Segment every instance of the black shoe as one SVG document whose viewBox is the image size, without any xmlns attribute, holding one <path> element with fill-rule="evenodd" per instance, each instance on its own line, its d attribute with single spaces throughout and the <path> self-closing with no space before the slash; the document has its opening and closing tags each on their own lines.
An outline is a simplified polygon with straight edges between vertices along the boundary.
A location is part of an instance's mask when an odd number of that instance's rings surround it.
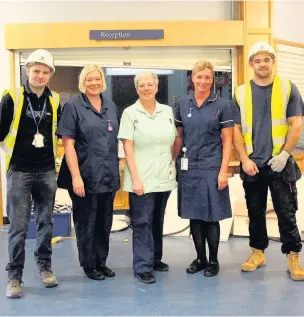
<svg viewBox="0 0 304 317">
<path fill-rule="evenodd" d="M 159 261 L 160 262 L 155 262 L 154 265 L 154 269 L 155 271 L 164 272 L 169 270 L 169 268 L 168 264 L 167 264 L 163 262 Z"/>
<path fill-rule="evenodd" d="M 154 276 L 151 272 L 145 272 L 143 273 L 139 273 L 135 274 L 135 277 L 140 281 L 143 283 L 152 284 L 150 283 L 155 283 L 156 281 L 155 277 Z"/>
<path fill-rule="evenodd" d="M 207 258 L 204 262 L 202 262 L 198 259 L 195 259 L 189 266 L 186 270 L 187 273 L 190 274 L 194 274 L 206 268 L 208 264 Z"/>
<path fill-rule="evenodd" d="M 104 280 L 105 278 L 104 274 L 100 272 L 95 269 L 87 268 L 85 268 L 83 269 L 87 277 L 94 280 Z"/>
<path fill-rule="evenodd" d="M 207 277 L 211 277 L 216 276 L 219 272 L 219 264 L 218 262 L 214 262 L 210 261 L 208 265 L 204 272 L 204 276 Z"/>
<path fill-rule="evenodd" d="M 101 273 L 106 277 L 113 277 L 115 276 L 115 272 L 109 268 L 105 265 L 101 265 L 103 266 L 98 267 L 96 270 Z"/>
</svg>

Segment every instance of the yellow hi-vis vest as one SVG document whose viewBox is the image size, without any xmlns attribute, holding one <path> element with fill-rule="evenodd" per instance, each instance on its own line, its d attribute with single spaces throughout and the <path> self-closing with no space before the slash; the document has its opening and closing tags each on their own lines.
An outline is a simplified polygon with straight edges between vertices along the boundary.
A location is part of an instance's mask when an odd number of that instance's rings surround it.
<svg viewBox="0 0 304 317">
<path fill-rule="evenodd" d="M 279 154 L 286 140 L 286 136 L 289 129 L 286 116 L 286 112 L 291 90 L 291 84 L 289 80 L 283 80 L 278 77 L 274 77 L 271 100 L 271 112 L 272 126 L 273 156 Z M 242 133 L 247 153 L 249 156 L 253 151 L 253 141 L 252 137 L 253 125 L 253 116 L 252 95 L 251 84 L 249 82 L 236 88 L 235 95 L 237 101 L 240 107 L 241 117 Z"/>
<path fill-rule="evenodd" d="M 10 163 L 12 157 L 17 135 L 19 124 L 23 106 L 24 100 L 24 87 L 4 91 L 3 96 L 9 93 L 14 102 L 14 113 L 12 122 L 10 127 L 9 132 L 3 141 L 1 145 L 2 148 L 5 152 L 5 169 L 7 173 Z M 57 93 L 51 92 L 53 94 L 49 98 L 50 102 L 52 106 L 53 113 L 52 126 L 52 133 L 53 147 L 54 157 L 56 157 L 57 147 L 57 143 L 58 139 L 56 135 L 57 123 L 57 111 L 59 104 L 59 96 Z"/>
</svg>

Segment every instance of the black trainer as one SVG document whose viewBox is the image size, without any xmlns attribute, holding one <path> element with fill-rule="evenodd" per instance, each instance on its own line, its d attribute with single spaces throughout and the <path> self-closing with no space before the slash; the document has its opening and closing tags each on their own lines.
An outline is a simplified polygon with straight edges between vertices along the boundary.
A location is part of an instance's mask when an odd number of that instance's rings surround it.
<svg viewBox="0 0 304 317">
<path fill-rule="evenodd" d="M 140 281 L 143 283 L 152 284 L 150 283 L 155 283 L 156 281 L 155 277 L 154 276 L 151 272 L 145 272 L 143 273 L 139 273 L 135 274 L 135 277 Z"/>
<path fill-rule="evenodd" d="M 87 277 L 94 280 L 104 280 L 105 278 L 104 274 L 100 272 L 95 269 L 89 268 L 83 268 L 84 271 Z"/>
<path fill-rule="evenodd" d="M 195 259 L 189 266 L 186 270 L 187 273 L 190 274 L 194 274 L 200 271 L 205 269 L 207 267 L 208 263 L 207 259 L 206 258 L 204 262 L 202 262 L 198 259 Z"/>
<path fill-rule="evenodd" d="M 160 261 L 161 262 L 155 262 L 154 265 L 154 269 L 155 271 L 164 272 L 169 270 L 169 268 L 168 264 L 165 263 Z"/>
<path fill-rule="evenodd" d="M 98 267 L 96 270 L 101 273 L 106 277 L 113 277 L 115 276 L 115 272 L 109 268 L 105 265 L 101 265 L 103 266 Z"/>
<path fill-rule="evenodd" d="M 204 276 L 207 277 L 211 277 L 216 276 L 219 272 L 219 263 L 217 262 L 212 262 L 211 260 L 207 266 L 204 272 Z"/>
</svg>

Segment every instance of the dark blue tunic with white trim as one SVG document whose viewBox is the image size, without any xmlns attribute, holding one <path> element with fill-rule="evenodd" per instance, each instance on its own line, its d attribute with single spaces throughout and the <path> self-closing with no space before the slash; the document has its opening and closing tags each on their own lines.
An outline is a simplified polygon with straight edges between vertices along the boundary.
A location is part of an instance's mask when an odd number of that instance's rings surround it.
<svg viewBox="0 0 304 317">
<path fill-rule="evenodd" d="M 218 190 L 218 175 L 221 167 L 223 148 L 221 134 L 222 129 L 234 126 L 233 117 L 229 101 L 223 99 L 212 93 L 200 108 L 192 95 L 181 97 L 175 106 L 175 118 L 176 126 L 183 128 L 182 143 L 182 147 L 186 147 L 186 156 L 188 159 L 188 171 L 181 170 L 180 166 L 180 162 L 183 152 L 181 151 L 177 160 L 178 190 L 178 213 L 181 218 L 190 219 L 196 219 L 210 222 L 223 220 L 232 216 L 228 185 L 224 190 Z"/>
</svg>

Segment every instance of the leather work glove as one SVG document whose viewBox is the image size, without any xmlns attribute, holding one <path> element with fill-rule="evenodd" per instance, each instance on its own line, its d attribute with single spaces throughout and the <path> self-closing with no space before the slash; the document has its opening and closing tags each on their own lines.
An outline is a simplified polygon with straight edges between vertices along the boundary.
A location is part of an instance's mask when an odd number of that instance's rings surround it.
<svg viewBox="0 0 304 317">
<path fill-rule="evenodd" d="M 284 168 L 290 155 L 287 151 L 283 150 L 281 150 L 283 151 L 279 154 L 275 156 L 271 159 L 269 160 L 268 165 L 270 165 L 271 169 L 275 172 L 281 172 Z"/>
</svg>

